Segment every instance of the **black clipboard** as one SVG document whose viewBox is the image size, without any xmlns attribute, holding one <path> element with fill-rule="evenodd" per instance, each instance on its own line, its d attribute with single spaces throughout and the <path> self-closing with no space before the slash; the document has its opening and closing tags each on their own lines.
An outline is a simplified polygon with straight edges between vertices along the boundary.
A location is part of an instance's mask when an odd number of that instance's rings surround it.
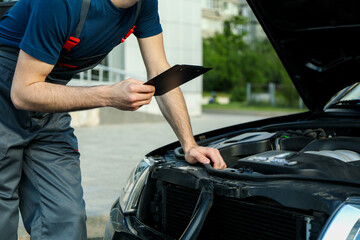
<svg viewBox="0 0 360 240">
<path fill-rule="evenodd" d="M 211 70 L 213 68 L 207 68 L 202 66 L 186 65 L 175 65 L 164 72 L 144 83 L 146 85 L 151 85 L 155 86 L 155 96 L 162 95 L 175 88 Z"/>
</svg>

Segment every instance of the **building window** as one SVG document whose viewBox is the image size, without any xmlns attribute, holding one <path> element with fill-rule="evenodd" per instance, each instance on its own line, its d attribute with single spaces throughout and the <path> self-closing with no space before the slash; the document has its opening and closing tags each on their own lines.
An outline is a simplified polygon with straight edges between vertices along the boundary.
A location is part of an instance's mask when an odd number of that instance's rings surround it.
<svg viewBox="0 0 360 240">
<path fill-rule="evenodd" d="M 208 9 L 212 9 L 219 10 L 220 8 L 220 4 L 221 0 L 205 0 L 205 4 L 204 7 Z"/>
</svg>

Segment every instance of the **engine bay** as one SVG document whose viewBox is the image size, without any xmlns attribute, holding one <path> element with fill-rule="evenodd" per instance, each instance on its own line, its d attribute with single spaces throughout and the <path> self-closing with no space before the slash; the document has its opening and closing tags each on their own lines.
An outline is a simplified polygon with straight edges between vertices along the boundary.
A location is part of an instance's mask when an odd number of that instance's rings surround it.
<svg viewBox="0 0 360 240">
<path fill-rule="evenodd" d="M 269 131 L 259 131 L 243 133 L 233 137 L 220 139 L 210 143 L 206 146 L 217 148 L 220 152 L 227 164 L 228 168 L 232 169 L 239 173 L 258 175 L 288 175 L 288 174 L 313 177 L 320 177 L 337 179 L 360 180 L 360 137 L 338 136 L 336 131 L 319 128 L 319 129 L 292 130 L 271 132 Z"/>
<path fill-rule="evenodd" d="M 244 239 L 317 239 L 328 217 L 349 197 L 359 196 L 360 160 L 360 136 L 358 128 L 339 126 L 336 122 L 338 128 L 310 128 L 299 124 L 275 125 L 229 132 L 222 135 L 216 134 L 212 137 L 204 138 L 197 144 L 217 148 L 220 152 L 227 165 L 227 169 L 217 170 L 206 164 L 190 165 L 185 162 L 181 147 L 167 149 L 166 155 L 158 155 L 159 162 L 151 171 L 150 177 L 139 204 L 138 219 L 158 231 L 177 239 L 183 234 L 204 196 L 211 195 L 207 213 L 201 217 L 205 222 L 202 229 L 199 229 L 199 239 L 233 239 L 234 233 Z M 277 234 L 287 228 L 288 232 L 281 237 Z M 232 234 L 225 236 L 224 231 Z M 287 218 L 285 227 L 283 219 Z"/>
</svg>

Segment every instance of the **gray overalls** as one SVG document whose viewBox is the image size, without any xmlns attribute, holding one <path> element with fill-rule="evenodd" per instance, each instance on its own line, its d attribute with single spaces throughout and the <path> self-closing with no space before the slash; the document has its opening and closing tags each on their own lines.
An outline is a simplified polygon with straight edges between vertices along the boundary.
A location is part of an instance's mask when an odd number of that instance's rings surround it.
<svg viewBox="0 0 360 240">
<path fill-rule="evenodd" d="M 86 240 L 86 216 L 81 183 L 80 164 L 77 140 L 70 125 L 71 118 L 68 113 L 43 113 L 18 110 L 14 107 L 10 98 L 10 91 L 18 55 L 19 49 L 6 46 L 0 46 L 0 191 L 0 240 L 16 240 L 20 209 L 26 230 L 31 234 L 31 240 Z M 83 59 L 68 59 L 65 54 L 59 57 L 59 63 L 45 81 L 60 84 L 66 84 L 74 74 L 94 66 L 101 61 L 106 54 Z M 90 0 L 83 0 L 81 19 L 78 28 L 85 20 Z M 76 64 L 77 68 L 69 68 L 66 66 Z M 141 7 L 138 3 L 137 15 Z"/>
</svg>

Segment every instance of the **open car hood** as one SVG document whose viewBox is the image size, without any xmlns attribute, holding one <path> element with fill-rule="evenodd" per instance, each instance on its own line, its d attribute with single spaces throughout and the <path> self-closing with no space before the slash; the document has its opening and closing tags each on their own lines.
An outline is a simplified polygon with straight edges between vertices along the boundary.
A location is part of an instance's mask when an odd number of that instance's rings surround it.
<svg viewBox="0 0 360 240">
<path fill-rule="evenodd" d="M 322 111 L 327 102 L 339 91 L 345 87 L 359 81 L 360 41 L 360 1 L 355 0 L 247 0 L 249 4 L 276 51 L 304 102 L 311 111 Z"/>
</svg>

